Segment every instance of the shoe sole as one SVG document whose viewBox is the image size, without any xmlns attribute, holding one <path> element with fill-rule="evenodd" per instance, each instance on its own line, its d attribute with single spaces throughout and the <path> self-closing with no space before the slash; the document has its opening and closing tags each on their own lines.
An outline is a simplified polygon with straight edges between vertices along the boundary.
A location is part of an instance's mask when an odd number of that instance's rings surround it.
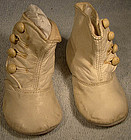
<svg viewBox="0 0 131 140">
<path fill-rule="evenodd" d="M 115 125 L 119 124 L 124 121 L 127 117 L 127 114 L 126 116 L 119 120 L 109 124 L 104 124 L 96 123 L 89 121 L 90 123 L 96 125 L 96 126 L 105 127 L 111 127 Z"/>
<path fill-rule="evenodd" d="M 17 130 L 11 127 L 7 122 L 8 126 L 10 126 L 10 128 L 11 128 L 15 131 L 22 134 L 26 135 L 35 136 L 39 135 L 43 135 L 51 131 L 56 128 L 59 124 L 52 127 L 47 130 L 39 132 L 33 133 L 28 133 L 20 131 Z"/>
</svg>

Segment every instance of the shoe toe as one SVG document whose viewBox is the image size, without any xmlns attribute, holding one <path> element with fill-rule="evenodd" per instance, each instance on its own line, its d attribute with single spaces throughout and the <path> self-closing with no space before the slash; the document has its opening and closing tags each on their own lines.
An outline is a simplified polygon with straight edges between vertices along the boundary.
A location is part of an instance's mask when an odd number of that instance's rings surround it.
<svg viewBox="0 0 131 140">
<path fill-rule="evenodd" d="M 79 111 L 88 121 L 93 123 L 97 125 L 104 126 L 111 126 L 116 124 L 120 122 L 126 118 L 128 112 L 128 108 L 127 101 L 125 95 L 125 94 L 118 81 L 115 75 L 112 80 L 106 83 L 101 84 L 97 85 L 85 85 L 79 81 L 75 79 L 73 79 L 73 83 L 75 102 L 77 107 Z"/>
<path fill-rule="evenodd" d="M 104 106 L 103 106 L 96 110 L 92 113 L 91 118 L 90 120 L 95 123 L 100 125 L 111 126 L 116 124 L 120 122 L 125 119 L 125 118 L 127 115 L 127 105 L 123 102 L 118 102 L 120 101 L 112 103 L 111 101 L 111 104 L 108 104 L 108 103 Z"/>
<path fill-rule="evenodd" d="M 50 91 L 48 91 L 37 93 L 20 93 L 13 91 L 8 92 L 6 91 L 3 102 L 3 110 L 5 118 L 9 126 L 11 127 L 18 132 L 26 134 L 35 135 L 39 134 L 43 134 L 51 130 L 57 126 L 61 121 L 62 117 L 62 112 L 54 93 L 54 91 L 50 89 Z"/>
</svg>

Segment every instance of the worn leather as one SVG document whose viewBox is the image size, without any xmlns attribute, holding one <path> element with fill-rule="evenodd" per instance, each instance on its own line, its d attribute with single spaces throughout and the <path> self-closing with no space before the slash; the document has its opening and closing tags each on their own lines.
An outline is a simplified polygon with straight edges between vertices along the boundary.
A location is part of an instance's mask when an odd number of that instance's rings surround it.
<svg viewBox="0 0 131 140">
<path fill-rule="evenodd" d="M 21 33 L 17 31 L 16 26 L 14 26 L 13 32 L 20 40 L 15 44 L 11 43 L 11 47 L 17 51 L 17 54 L 15 58 L 8 57 L 6 64 L 6 68 L 10 64 L 15 64 L 17 68 L 15 73 L 11 74 L 7 71 L 7 75 L 5 81 L 5 92 L 3 102 L 3 110 L 5 118 L 10 127 L 17 131 L 25 134 L 29 134 L 33 135 L 46 133 L 51 130 L 55 127 L 61 122 L 62 116 L 62 112 L 59 104 L 56 98 L 53 87 L 52 80 L 52 75 L 54 71 L 55 55 L 55 50 L 57 42 L 61 42 L 61 37 L 59 33 L 58 29 L 55 23 L 51 20 L 49 20 L 51 27 L 51 32 L 49 38 L 47 39 L 42 31 L 24 14 L 23 15 L 19 22 L 23 23 L 25 27 L 25 32 Z"/>
<path fill-rule="evenodd" d="M 75 100 L 76 105 L 81 114 L 89 121 L 98 125 L 106 126 L 110 126 L 122 121 L 126 118 L 128 112 L 128 108 L 126 99 L 125 94 L 116 78 L 115 74 L 115 70 L 117 66 L 113 66 L 111 62 L 114 57 L 116 57 L 116 52 L 114 55 L 110 50 L 114 42 L 108 40 L 108 34 L 110 31 L 109 27 L 105 29 L 102 24 L 102 20 L 100 20 L 97 13 L 91 4 L 86 2 L 82 2 L 75 5 L 75 14 L 74 23 L 71 35 L 68 42 L 67 47 L 66 57 L 68 65 L 72 74 L 72 78 L 73 88 Z"/>
</svg>

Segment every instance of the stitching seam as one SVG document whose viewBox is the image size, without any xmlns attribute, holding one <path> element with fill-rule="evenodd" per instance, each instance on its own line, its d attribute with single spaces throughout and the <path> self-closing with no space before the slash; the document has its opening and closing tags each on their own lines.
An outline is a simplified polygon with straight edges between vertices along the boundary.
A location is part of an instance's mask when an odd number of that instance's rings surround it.
<svg viewBox="0 0 131 140">
<path fill-rule="evenodd" d="M 106 84 L 113 80 L 114 76 L 114 74 L 112 74 L 111 78 L 107 81 L 95 83 L 86 83 L 77 78 L 75 75 L 72 75 L 72 79 L 74 77 L 76 79 L 82 84 L 85 86 L 97 86 L 101 85 Z"/>
<path fill-rule="evenodd" d="M 43 60 L 46 53 L 44 52 L 45 53 L 41 56 L 40 54 L 41 58 L 38 62 L 38 66 L 36 68 L 36 82 L 35 89 L 39 88 L 38 87 L 40 77 L 40 73 Z M 51 49 L 53 46 L 53 42 L 51 45 Z M 41 55 L 43 52 L 42 50 Z"/>
</svg>

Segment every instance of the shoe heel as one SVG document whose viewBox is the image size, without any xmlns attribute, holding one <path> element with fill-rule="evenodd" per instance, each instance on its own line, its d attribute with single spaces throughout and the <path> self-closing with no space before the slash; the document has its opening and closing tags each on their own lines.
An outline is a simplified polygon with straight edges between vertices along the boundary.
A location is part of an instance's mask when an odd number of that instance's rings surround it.
<svg viewBox="0 0 131 140">
<path fill-rule="evenodd" d="M 71 72 L 71 70 L 72 62 L 75 55 L 72 45 L 70 39 L 69 39 L 67 44 L 66 51 L 66 58 L 67 64 Z"/>
</svg>

